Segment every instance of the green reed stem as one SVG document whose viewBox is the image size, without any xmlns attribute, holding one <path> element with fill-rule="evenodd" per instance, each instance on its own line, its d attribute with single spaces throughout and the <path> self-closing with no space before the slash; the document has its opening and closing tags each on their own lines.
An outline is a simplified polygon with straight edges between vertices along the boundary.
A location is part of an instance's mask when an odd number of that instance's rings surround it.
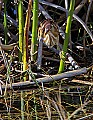
<svg viewBox="0 0 93 120">
<path fill-rule="evenodd" d="M 6 12 L 6 8 L 7 0 L 4 0 L 4 30 L 5 40 L 5 44 L 9 43 L 8 42 L 7 33 L 7 21 Z"/>
<path fill-rule="evenodd" d="M 19 51 L 20 49 L 19 54 L 19 61 L 23 61 L 22 57 L 23 51 L 23 36 L 24 32 L 23 34 L 24 30 L 23 31 L 24 27 L 23 16 L 23 0 L 19 0 L 18 7 L 18 12 L 19 26 Z M 23 108 L 25 108 L 24 101 L 23 97 L 24 95 L 23 91 L 21 91 L 21 120 L 22 120 L 26 119 L 24 117 L 24 113 L 25 109 Z M 23 70 L 22 67 L 22 65 L 20 69 Z"/>
<path fill-rule="evenodd" d="M 23 35 L 24 29 L 23 31 L 24 27 L 23 16 L 23 0 L 19 0 L 18 7 L 18 12 L 19 26 L 19 51 L 20 49 L 19 57 L 19 61 L 22 61 L 22 57 L 23 49 Z"/>
<path fill-rule="evenodd" d="M 35 52 L 36 52 L 37 48 L 36 46 L 37 42 L 37 35 L 38 21 L 38 0 L 34 0 L 33 7 L 33 17 L 32 30 L 32 37 L 31 50 L 31 55 L 32 59 L 31 57 L 32 60 L 36 60 L 36 55 L 34 55 Z M 33 54 L 34 56 L 33 58 Z"/>
<path fill-rule="evenodd" d="M 60 58 L 60 64 L 58 73 L 60 73 L 64 71 L 65 62 L 67 49 L 69 41 L 69 39 L 71 28 L 72 18 L 74 10 L 75 2 L 75 0 L 70 0 L 70 7 L 68 15 L 66 29 L 65 34 L 65 38 L 63 46 L 63 50 L 61 51 Z"/>
</svg>

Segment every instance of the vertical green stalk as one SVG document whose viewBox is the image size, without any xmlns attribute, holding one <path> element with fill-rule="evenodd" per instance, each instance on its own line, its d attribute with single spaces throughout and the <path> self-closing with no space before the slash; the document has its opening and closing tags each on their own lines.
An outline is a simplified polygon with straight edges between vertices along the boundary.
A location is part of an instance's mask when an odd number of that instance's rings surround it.
<svg viewBox="0 0 93 120">
<path fill-rule="evenodd" d="M 19 54 L 19 61 L 21 62 L 22 61 L 23 47 L 23 34 L 24 30 L 23 32 L 24 27 L 23 16 L 23 0 L 19 0 L 18 7 L 18 12 L 19 26 L 19 51 L 20 49 Z M 21 91 L 21 119 L 24 120 L 24 101 L 23 97 L 24 95 L 23 91 Z M 22 67 L 21 65 L 21 69 L 22 71 Z"/>
<path fill-rule="evenodd" d="M 37 48 L 36 49 L 37 40 L 37 35 L 38 21 L 38 0 L 34 0 L 33 7 L 33 17 L 32 30 L 32 37 L 31 50 L 31 58 L 32 62 L 34 60 L 36 60 L 36 55 L 33 54 L 36 52 Z M 33 57 L 33 55 L 34 55 L 34 56 Z"/>
<path fill-rule="evenodd" d="M 9 43 L 8 42 L 7 33 L 7 21 L 6 12 L 6 8 L 7 0 L 4 0 L 4 30 L 5 40 L 5 44 Z"/>
<path fill-rule="evenodd" d="M 18 7 L 18 12 L 19 26 L 19 51 L 20 49 L 19 57 L 19 61 L 22 61 L 22 57 L 23 49 L 23 34 L 24 30 L 23 32 L 24 27 L 23 16 L 23 0 L 19 0 Z"/>
<path fill-rule="evenodd" d="M 64 69 L 65 62 L 67 49 L 69 41 L 69 39 L 71 28 L 72 18 L 74 10 L 75 2 L 75 0 L 70 0 L 70 8 L 68 14 L 67 22 L 65 34 L 65 40 L 63 46 L 63 50 L 61 51 L 60 58 L 60 64 L 58 73 L 61 73 Z"/>
</svg>

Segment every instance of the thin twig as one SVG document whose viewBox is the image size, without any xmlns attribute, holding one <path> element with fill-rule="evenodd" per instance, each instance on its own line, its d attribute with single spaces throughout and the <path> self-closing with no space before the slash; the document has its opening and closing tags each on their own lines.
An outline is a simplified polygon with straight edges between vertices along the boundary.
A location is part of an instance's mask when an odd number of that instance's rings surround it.
<svg viewBox="0 0 93 120">
<path fill-rule="evenodd" d="M 93 82 L 86 81 L 74 79 L 70 82 L 72 82 L 82 84 L 89 85 L 93 86 Z"/>
<path fill-rule="evenodd" d="M 85 120 L 83 119 L 87 120 L 86 119 L 88 120 L 88 118 L 93 117 L 93 114 L 92 114 L 85 116 L 81 118 L 75 120 Z M 91 120 L 92 120 L 92 119 L 91 118 Z"/>
<path fill-rule="evenodd" d="M 74 14 L 76 14 L 80 11 L 87 1 L 88 0 L 82 0 L 79 5 L 75 8 Z"/>
<path fill-rule="evenodd" d="M 93 0 L 90 0 L 90 2 L 88 8 L 86 17 L 85 22 L 87 26 L 87 22 L 89 17 L 90 10 L 92 5 L 92 2 Z M 84 49 L 84 57 L 86 57 L 86 53 L 85 46 L 86 48 L 85 37 L 83 41 Z M 84 31 L 84 37 L 86 35 L 86 31 Z"/>
<path fill-rule="evenodd" d="M 82 106 L 77 109 L 72 113 L 68 119 L 70 119 L 76 114 L 83 109 L 86 105 L 90 103 L 90 101 L 87 102 L 83 104 L 82 105 Z"/>
</svg>

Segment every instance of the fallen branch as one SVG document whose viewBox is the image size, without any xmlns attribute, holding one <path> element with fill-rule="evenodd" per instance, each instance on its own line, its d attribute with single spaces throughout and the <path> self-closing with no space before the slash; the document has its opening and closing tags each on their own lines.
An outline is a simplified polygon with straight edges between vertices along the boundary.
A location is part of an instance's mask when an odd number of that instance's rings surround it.
<svg viewBox="0 0 93 120">
<path fill-rule="evenodd" d="M 33 80 L 22 82 L 12 83 L 12 87 L 14 90 L 17 89 L 23 89 L 21 88 L 28 89 L 26 88 L 34 85 L 37 83 L 39 84 L 42 83 L 47 83 L 55 81 L 62 80 L 64 78 L 69 78 L 79 75 L 87 73 L 88 69 L 85 67 L 77 70 L 71 71 L 70 71 L 55 75 L 53 75 L 41 78 L 36 79 L 36 81 L 31 81 Z M 2 89 L 4 90 L 6 86 L 4 85 L 2 85 Z M 10 84 L 8 84 L 7 87 L 7 89 L 10 89 Z"/>
</svg>

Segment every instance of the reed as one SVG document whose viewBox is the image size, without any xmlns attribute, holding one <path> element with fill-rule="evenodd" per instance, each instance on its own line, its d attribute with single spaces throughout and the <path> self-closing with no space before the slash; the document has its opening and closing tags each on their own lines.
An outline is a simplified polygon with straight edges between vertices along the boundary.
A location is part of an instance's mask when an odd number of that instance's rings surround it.
<svg viewBox="0 0 93 120">
<path fill-rule="evenodd" d="M 19 51 L 20 49 L 19 56 L 19 61 L 22 61 L 23 47 L 23 34 L 24 30 L 23 32 L 24 27 L 23 16 L 23 2 L 22 4 L 23 0 L 20 0 L 18 4 L 18 13 L 19 27 Z"/>
<path fill-rule="evenodd" d="M 35 55 L 37 48 L 36 46 L 37 42 L 37 35 L 38 21 L 38 0 L 34 0 L 33 7 L 33 17 L 32 30 L 32 35 L 31 48 L 31 59 L 32 61 L 36 60 L 36 53 Z"/>
<path fill-rule="evenodd" d="M 28 36 L 30 23 L 31 7 L 32 7 L 32 0 L 29 0 L 27 13 L 26 16 L 25 26 L 24 30 L 24 34 L 23 47 L 23 71 L 27 70 L 28 68 L 28 63 L 27 65 L 28 61 Z M 24 80 L 25 82 L 27 78 L 27 74 L 25 78 L 24 76 Z"/>
<path fill-rule="evenodd" d="M 18 7 L 18 13 L 19 27 L 19 51 L 20 49 L 19 54 L 19 61 L 22 62 L 23 61 L 22 57 L 23 51 L 23 36 L 24 32 L 23 34 L 24 30 L 23 32 L 24 25 L 23 20 L 23 0 L 19 0 Z M 24 120 L 24 109 L 25 105 L 24 104 L 24 99 L 23 98 L 24 94 L 22 90 L 21 92 L 21 119 Z M 20 69 L 22 70 L 22 64 Z"/>
<path fill-rule="evenodd" d="M 7 22 L 6 11 L 7 13 L 6 8 L 7 0 L 4 0 L 4 30 L 5 40 L 5 44 L 9 43 L 8 42 L 7 31 Z"/>
<path fill-rule="evenodd" d="M 65 62 L 67 49 L 68 47 L 69 39 L 71 28 L 72 18 L 74 10 L 75 2 L 75 0 L 70 0 L 70 8 L 68 13 L 67 22 L 65 34 L 65 38 L 62 51 L 61 50 L 60 57 L 60 62 L 59 69 L 58 73 L 60 73 L 64 71 Z"/>
</svg>

